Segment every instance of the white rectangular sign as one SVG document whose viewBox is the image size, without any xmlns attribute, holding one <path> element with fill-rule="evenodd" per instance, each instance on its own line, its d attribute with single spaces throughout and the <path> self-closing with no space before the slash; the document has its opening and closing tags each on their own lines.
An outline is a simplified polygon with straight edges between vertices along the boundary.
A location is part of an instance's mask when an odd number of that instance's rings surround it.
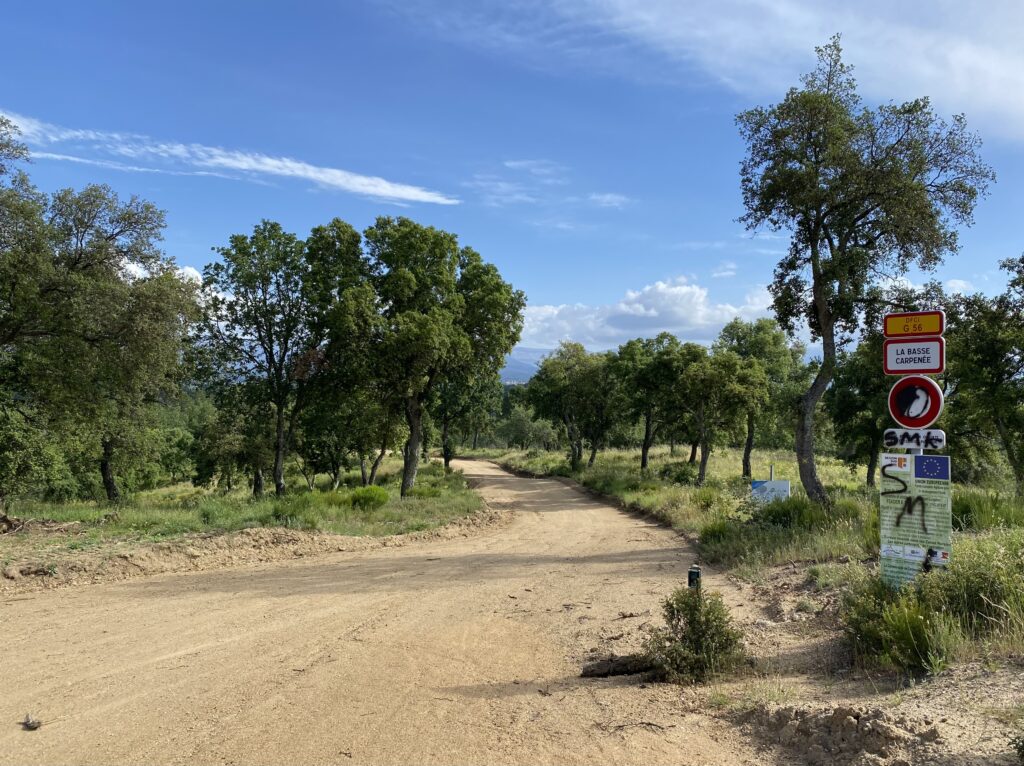
<svg viewBox="0 0 1024 766">
<path fill-rule="evenodd" d="M 884 432 L 883 443 L 884 447 L 888 449 L 898 448 L 939 450 L 944 448 L 946 443 L 946 433 L 939 429 L 888 429 Z"/>
<path fill-rule="evenodd" d="M 755 480 L 751 482 L 752 490 L 752 499 L 756 501 L 765 503 L 790 497 L 791 489 L 789 480 Z"/>
<path fill-rule="evenodd" d="M 941 374 L 945 368 L 945 341 L 941 336 L 930 338 L 904 339 L 888 339 L 884 341 L 884 351 L 883 364 L 884 372 L 889 375 L 920 374 Z"/>
</svg>

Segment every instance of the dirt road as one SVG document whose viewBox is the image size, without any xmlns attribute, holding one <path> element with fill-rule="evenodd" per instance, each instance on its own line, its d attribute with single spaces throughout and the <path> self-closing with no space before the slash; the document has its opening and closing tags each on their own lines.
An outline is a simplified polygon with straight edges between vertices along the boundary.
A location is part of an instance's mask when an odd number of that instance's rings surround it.
<svg viewBox="0 0 1024 766">
<path fill-rule="evenodd" d="M 660 620 L 658 603 L 684 577 L 693 555 L 672 532 L 586 497 L 558 481 L 515 478 L 488 463 L 460 464 L 490 505 L 512 511 L 513 521 L 468 538 L 239 569 L 174 575 L 31 594 L 0 603 L 4 654 L 0 668 L 0 763 L 435 764 L 714 764 L 767 763 L 771 759 L 722 721 L 683 711 L 676 688 L 612 679 L 579 679 L 580 666 L 591 650 L 622 651 L 636 645 L 642 622 Z M 46 723 L 37 731 L 22 731 L 16 723 L 29 711 Z"/>
</svg>

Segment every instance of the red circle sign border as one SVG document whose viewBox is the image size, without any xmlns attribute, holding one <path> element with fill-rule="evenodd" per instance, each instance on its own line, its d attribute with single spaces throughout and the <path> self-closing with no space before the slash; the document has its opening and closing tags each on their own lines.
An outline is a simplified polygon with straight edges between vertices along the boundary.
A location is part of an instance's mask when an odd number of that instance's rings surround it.
<svg viewBox="0 0 1024 766">
<path fill-rule="evenodd" d="M 930 427 L 940 416 L 944 407 L 944 396 L 941 388 L 935 380 L 923 375 L 909 375 L 898 379 L 891 389 L 888 398 L 888 406 L 891 417 L 901 426 L 908 429 L 922 429 Z M 932 389 L 931 404 L 925 414 L 917 418 L 913 418 L 900 415 L 895 406 L 895 398 L 899 391 L 911 385 L 915 385 Z"/>
</svg>

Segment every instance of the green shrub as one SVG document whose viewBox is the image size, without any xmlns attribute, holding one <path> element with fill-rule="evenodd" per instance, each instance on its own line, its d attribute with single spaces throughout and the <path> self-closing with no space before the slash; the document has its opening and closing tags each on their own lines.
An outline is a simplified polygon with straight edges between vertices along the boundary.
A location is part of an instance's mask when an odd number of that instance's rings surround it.
<svg viewBox="0 0 1024 766">
<path fill-rule="evenodd" d="M 695 464 L 691 464 L 688 462 L 670 462 L 661 466 L 658 472 L 659 478 L 676 484 L 691 485 L 695 484 L 699 473 L 699 467 Z"/>
<path fill-rule="evenodd" d="M 417 477 L 439 477 L 445 474 L 443 463 L 439 462 L 430 462 L 420 467 L 417 472 Z"/>
<path fill-rule="evenodd" d="M 822 529 L 833 523 L 830 517 L 825 509 L 804 496 L 798 495 L 753 506 L 752 518 L 756 523 L 786 528 L 805 529 Z"/>
<path fill-rule="evenodd" d="M 955 491 L 952 502 L 952 513 L 954 527 L 961 530 L 985 530 L 1003 527 L 1017 527 L 1024 526 L 1024 500 L 996 492 L 965 488 Z"/>
<path fill-rule="evenodd" d="M 1011 615 L 1019 613 L 1024 604 L 1024 530 L 1015 530 L 976 537 L 965 537 L 957 540 L 948 566 L 920 578 L 918 584 L 922 599 L 936 610 L 944 610 L 956 616 L 967 631 L 974 635 L 983 635 L 1001 626 Z"/>
<path fill-rule="evenodd" d="M 691 504 L 699 510 L 706 513 L 725 506 L 728 502 L 720 489 L 704 486 L 693 491 L 690 497 Z"/>
<path fill-rule="evenodd" d="M 674 682 L 703 682 L 715 674 L 733 667 L 741 657 L 740 641 L 741 633 L 732 624 L 731 616 L 718 593 L 705 593 L 702 589 L 679 588 L 665 601 L 663 610 L 666 627 L 653 630 L 644 645 L 647 657 L 661 678 Z"/>
<path fill-rule="evenodd" d="M 353 507 L 365 510 L 370 510 L 378 508 L 386 504 L 390 497 L 388 491 L 382 487 L 376 486 L 368 486 L 355 489 L 351 494 L 351 502 Z"/>
<path fill-rule="evenodd" d="M 1024 731 L 1022 731 L 1011 738 L 1009 743 L 1010 747 L 1016 755 L 1019 763 L 1024 764 Z"/>
<path fill-rule="evenodd" d="M 920 576 L 897 592 L 886 587 L 876 575 L 851 592 L 844 605 L 842 618 L 858 658 L 887 662 L 905 669 L 936 671 L 942 667 L 971 640 L 984 639 L 994 646 L 1015 647 L 1024 633 L 1024 529 L 973 538 L 960 538 L 956 542 L 949 565 Z"/>
<path fill-rule="evenodd" d="M 438 486 L 432 486 L 416 485 L 407 492 L 407 497 L 432 498 L 440 497 L 442 494 L 442 487 Z"/>
<path fill-rule="evenodd" d="M 948 617 L 938 614 L 922 603 L 913 587 L 895 591 L 886 586 L 876 575 L 846 597 L 843 612 L 844 629 L 853 647 L 855 656 L 862 661 L 890 664 L 902 669 L 914 671 L 928 670 L 936 672 L 948 662 L 956 644 L 954 627 Z"/>
</svg>

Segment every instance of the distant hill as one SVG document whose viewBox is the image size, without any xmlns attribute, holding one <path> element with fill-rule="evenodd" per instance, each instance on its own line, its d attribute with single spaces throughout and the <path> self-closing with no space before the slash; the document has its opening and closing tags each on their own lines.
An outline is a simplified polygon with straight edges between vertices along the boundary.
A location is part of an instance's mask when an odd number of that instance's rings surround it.
<svg viewBox="0 0 1024 766">
<path fill-rule="evenodd" d="M 500 374 L 503 383 L 524 383 L 530 379 L 536 371 L 540 360 L 545 356 L 552 353 L 553 349 L 517 347 L 506 357 L 506 363 Z"/>
</svg>

